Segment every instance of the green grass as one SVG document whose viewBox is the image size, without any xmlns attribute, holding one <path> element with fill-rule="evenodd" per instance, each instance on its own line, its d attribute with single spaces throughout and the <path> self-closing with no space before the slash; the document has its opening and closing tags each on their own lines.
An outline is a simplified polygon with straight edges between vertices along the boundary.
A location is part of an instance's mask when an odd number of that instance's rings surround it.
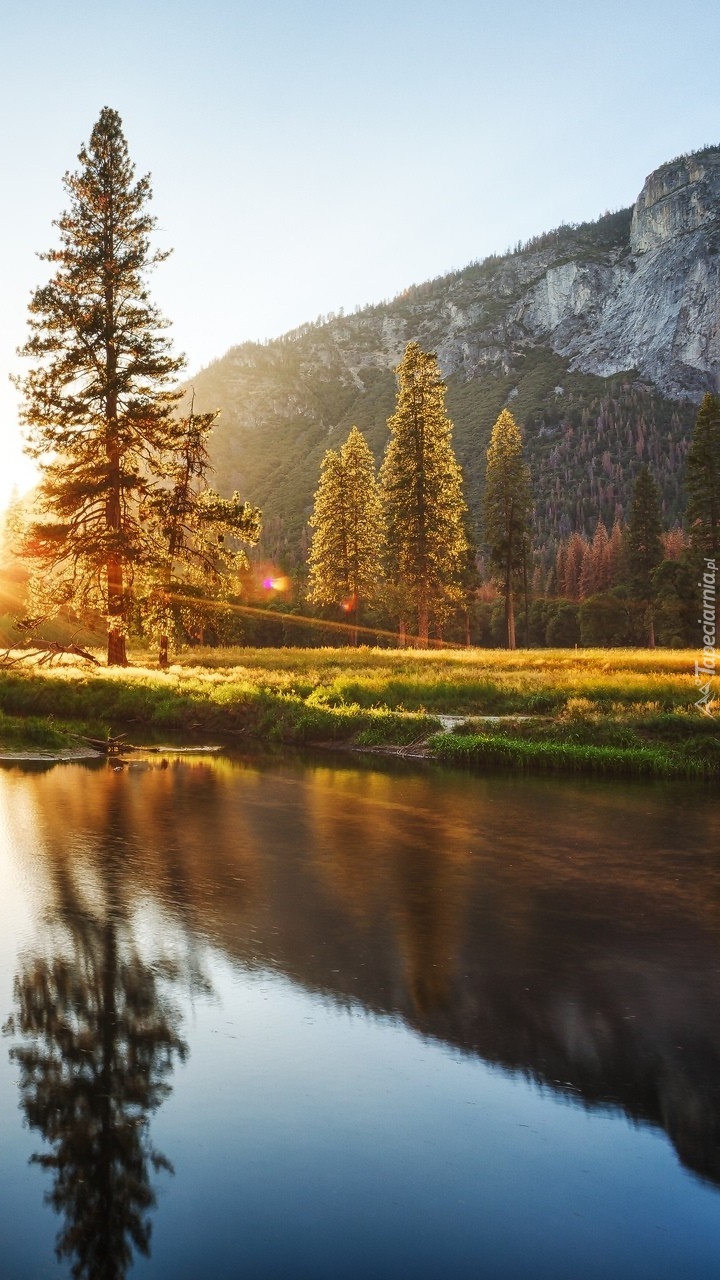
<svg viewBox="0 0 720 1280">
<path fill-rule="evenodd" d="M 0 713 L 0 746 L 10 750 L 21 750 L 29 748 L 52 750 L 62 749 L 68 742 L 67 726 L 57 726 L 49 718 L 34 716 L 13 717 Z"/>
<path fill-rule="evenodd" d="M 435 754 L 444 763 L 471 765 L 485 769 L 511 768 L 538 772 L 578 772 L 620 776 L 677 777 L 707 777 L 717 771 L 700 759 L 694 759 L 660 747 L 626 747 L 588 744 L 575 742 L 543 741 L 498 734 L 453 734 L 437 737 L 430 742 Z"/>
<path fill-rule="evenodd" d="M 397 712 L 385 706 L 364 707 L 346 702 L 331 706 L 313 699 L 311 684 L 299 692 L 286 681 L 251 683 L 242 672 L 176 670 L 164 673 L 135 668 L 126 671 L 97 673 L 66 666 L 51 672 L 41 671 L 0 673 L 0 715 L 16 724 L 47 724 L 50 716 L 58 723 L 57 733 L 83 732 L 102 738 L 123 728 L 140 740 L 149 732 L 165 731 L 175 734 L 237 734 L 267 742 L 344 742 L 356 737 L 368 744 L 407 744 L 440 728 L 437 718 L 412 712 Z M 0 719 L 0 746 L 10 743 Z M 19 729 L 13 734 L 13 744 L 19 739 Z"/>
<path fill-rule="evenodd" d="M 92 732 L 92 737 L 125 731 L 132 742 L 163 732 L 190 737 L 226 734 L 232 740 L 278 743 L 335 743 L 366 747 L 414 745 L 438 732 L 441 714 L 463 717 L 462 733 L 434 737 L 428 751 L 441 759 L 488 768 L 511 763 L 525 768 L 568 769 L 662 776 L 717 775 L 720 770 L 720 722 L 695 709 L 694 653 L 673 650 L 397 651 L 346 649 L 193 651 L 166 672 L 139 665 L 124 670 L 90 669 L 65 664 L 53 668 L 0 670 L 0 744 L 19 743 L 26 724 L 28 745 L 42 733 Z M 481 718 L 486 716 L 509 717 L 494 725 Z"/>
<path fill-rule="evenodd" d="M 513 653 L 503 650 L 400 651 L 346 648 L 304 650 L 266 649 L 194 651 L 182 658 L 179 670 L 207 670 L 225 674 L 229 680 L 241 675 L 248 684 L 270 691 L 291 692 L 332 707 L 350 703 L 364 707 L 383 706 L 399 710 L 430 710 L 436 714 L 478 714 L 559 713 L 570 698 L 586 698 L 594 704 L 656 702 L 663 711 L 692 707 L 696 695 L 692 676 L 695 654 L 676 650 L 518 650 Z"/>
</svg>

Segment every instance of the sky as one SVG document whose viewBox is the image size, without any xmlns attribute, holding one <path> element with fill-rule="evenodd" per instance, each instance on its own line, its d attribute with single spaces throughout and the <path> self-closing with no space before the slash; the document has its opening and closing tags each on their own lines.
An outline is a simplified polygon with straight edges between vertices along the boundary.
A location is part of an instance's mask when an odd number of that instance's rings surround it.
<svg viewBox="0 0 720 1280">
<path fill-rule="evenodd" d="M 585 221 L 634 202 L 649 171 L 678 154 L 720 141 L 720 4 L 709 0 L 574 0 L 446 0 L 442 6 L 428 0 L 266 0 L 262 6 L 239 0 L 206 0 L 205 5 L 128 0 L 121 6 L 75 0 L 4 0 L 0 151 L 0 428 L 0 507 L 33 479 L 17 420 L 17 397 L 8 376 L 24 367 L 15 350 L 25 341 L 28 298 L 48 272 L 36 255 L 57 243 L 52 223 L 68 204 L 61 176 L 77 167 L 77 154 L 104 105 L 119 111 L 137 173 L 152 173 L 158 247 L 174 250 L 151 279 L 152 297 L 171 321 L 176 349 L 185 353 L 190 375 L 241 341 L 272 338 L 309 319 L 390 298 L 412 284 L 452 270 L 565 222 Z"/>
</svg>

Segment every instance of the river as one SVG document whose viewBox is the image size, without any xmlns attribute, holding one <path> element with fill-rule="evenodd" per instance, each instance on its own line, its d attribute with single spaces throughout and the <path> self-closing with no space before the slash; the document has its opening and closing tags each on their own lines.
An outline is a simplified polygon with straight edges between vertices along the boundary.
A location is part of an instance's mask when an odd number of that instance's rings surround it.
<svg viewBox="0 0 720 1280">
<path fill-rule="evenodd" d="M 127 764 L 6 765 L 0 772 L 0 1189 L 0 1275 L 8 1280 L 237 1277 L 267 1280 L 479 1277 L 485 1280 L 716 1277 L 720 1274 L 720 801 L 705 786 L 472 776 L 420 764 L 325 756 L 273 760 L 170 755 Z"/>
</svg>

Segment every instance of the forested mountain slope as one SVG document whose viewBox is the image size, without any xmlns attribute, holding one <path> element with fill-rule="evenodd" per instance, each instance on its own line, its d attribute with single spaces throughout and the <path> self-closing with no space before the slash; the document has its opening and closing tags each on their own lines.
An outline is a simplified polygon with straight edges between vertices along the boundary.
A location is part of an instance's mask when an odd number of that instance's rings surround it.
<svg viewBox="0 0 720 1280">
<path fill-rule="evenodd" d="M 635 205 L 587 224 L 560 227 L 501 257 L 496 256 L 408 290 L 390 302 L 308 324 L 273 341 L 236 347 L 193 378 L 197 410 L 221 409 L 212 444 L 217 483 L 222 492 L 235 489 L 265 511 L 264 551 L 291 564 L 304 558 L 307 520 L 324 450 L 341 443 L 354 423 L 361 428 L 379 460 L 387 440 L 386 420 L 395 405 L 394 369 L 411 339 L 437 354 L 448 385 L 448 404 L 473 519 L 479 521 L 486 446 L 494 419 L 507 403 L 524 428 L 534 487 L 537 547 L 550 550 L 560 536 L 576 529 L 591 533 L 600 515 L 609 524 L 627 510 L 632 484 L 641 464 L 648 461 L 661 489 L 667 526 L 682 516 L 681 474 L 697 403 L 704 391 L 717 389 L 720 366 L 720 148 L 711 148 L 664 165 L 647 179 Z"/>
</svg>

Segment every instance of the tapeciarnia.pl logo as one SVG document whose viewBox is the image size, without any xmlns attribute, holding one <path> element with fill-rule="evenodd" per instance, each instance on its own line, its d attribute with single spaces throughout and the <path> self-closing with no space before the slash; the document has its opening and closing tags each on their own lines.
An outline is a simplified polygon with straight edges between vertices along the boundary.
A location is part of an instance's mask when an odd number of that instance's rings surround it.
<svg viewBox="0 0 720 1280">
<path fill-rule="evenodd" d="M 693 704 L 704 714 L 713 715 L 713 706 L 715 702 L 712 686 L 715 675 L 716 645 L 716 619 L 717 615 L 716 598 L 716 565 L 714 559 L 704 558 L 705 570 L 698 584 L 702 592 L 701 617 L 697 619 L 702 629 L 702 662 L 695 660 L 695 682 L 701 697 Z"/>
</svg>

